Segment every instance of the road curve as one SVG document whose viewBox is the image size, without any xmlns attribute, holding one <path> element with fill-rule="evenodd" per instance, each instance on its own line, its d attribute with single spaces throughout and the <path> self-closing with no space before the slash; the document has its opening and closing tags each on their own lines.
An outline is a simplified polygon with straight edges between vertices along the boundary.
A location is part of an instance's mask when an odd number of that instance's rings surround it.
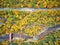
<svg viewBox="0 0 60 45">
<path fill-rule="evenodd" d="M 39 34 L 35 36 L 36 37 L 35 38 L 39 40 L 40 38 L 40 40 L 51 33 L 52 33 L 60 29 L 60 24 L 59 24 L 57 25 L 56 25 L 52 27 L 50 27 Z M 32 37 L 22 34 L 19 34 L 15 33 L 11 36 L 14 37 L 12 39 L 15 37 L 19 37 L 19 39 L 21 35 L 21 38 L 24 38 L 28 40 L 29 38 L 33 38 L 32 39 L 35 37 Z M 9 39 L 9 34 L 8 34 L 4 36 L 0 35 L 0 42 L 4 41 L 5 40 Z"/>
</svg>

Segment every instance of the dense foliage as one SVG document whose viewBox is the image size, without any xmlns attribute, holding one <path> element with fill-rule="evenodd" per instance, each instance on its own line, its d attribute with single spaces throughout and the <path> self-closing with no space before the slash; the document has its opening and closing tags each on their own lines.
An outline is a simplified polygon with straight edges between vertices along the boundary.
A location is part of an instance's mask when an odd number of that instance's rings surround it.
<svg viewBox="0 0 60 45">
<path fill-rule="evenodd" d="M 44 27 L 48 27 L 53 26 L 59 24 L 60 24 L 60 10 L 44 10 L 46 11 L 42 10 L 37 10 L 34 12 L 21 11 L 15 10 L 3 10 L 5 11 L 0 11 L 0 24 L 1 22 L 0 27 L 0 35 L 4 34 L 2 35 L 9 34 L 11 32 L 12 33 L 16 32 L 21 33 L 23 33 L 30 36 L 34 36 L 35 35 L 39 33 L 37 32 L 40 32 L 44 30 Z M 30 43 L 22 41 L 23 40 L 15 40 L 10 44 L 15 45 L 59 45 L 60 43 L 59 38 L 60 38 L 59 34 L 60 36 L 60 30 L 56 32 L 55 32 L 52 34 L 51 34 L 45 38 L 45 39 L 41 41 L 41 40 L 36 41 L 38 42 L 30 42 Z M 9 41 L 7 39 L 6 41 L 0 42 L 0 45 L 9 45 Z M 1 32 L 1 30 L 2 30 L 2 31 Z"/>
<path fill-rule="evenodd" d="M 0 16 L 1 20 L 0 18 L 0 23 L 2 23 L 0 26 L 0 34 L 6 34 L 10 32 L 13 33 L 14 32 L 18 32 L 26 34 L 30 36 L 33 36 L 37 34 L 37 32 L 39 32 L 40 30 L 40 32 L 45 28 L 43 27 L 48 27 L 53 26 L 59 24 L 60 24 L 60 10 L 52 10 L 54 11 L 50 10 L 44 10 L 46 11 L 41 10 L 38 10 L 34 12 L 21 11 L 13 10 L 14 11 L 10 10 L 6 10 L 4 11 L 0 11 Z M 1 32 L 1 30 L 2 30 L 2 31 Z"/>
<path fill-rule="evenodd" d="M 6 1 L 8 0 L 0 0 L 0 8 L 9 8 L 7 7 L 12 8 L 10 7 L 17 8 L 21 8 L 25 7 L 32 8 L 54 8 L 52 7 L 56 8 L 54 7 L 60 7 L 60 1 L 58 0 L 12 0 L 14 1 L 10 0 Z"/>
</svg>

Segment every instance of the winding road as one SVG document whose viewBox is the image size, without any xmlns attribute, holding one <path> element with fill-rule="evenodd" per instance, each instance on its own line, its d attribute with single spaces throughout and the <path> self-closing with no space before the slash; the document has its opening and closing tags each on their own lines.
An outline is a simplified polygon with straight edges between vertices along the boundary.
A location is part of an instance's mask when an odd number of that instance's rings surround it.
<svg viewBox="0 0 60 45">
<path fill-rule="evenodd" d="M 12 37 L 12 41 L 15 37 L 21 38 L 25 38 L 27 40 L 30 38 L 34 40 L 34 41 L 37 40 L 41 39 L 49 34 L 54 32 L 60 29 L 60 24 L 54 26 L 53 27 L 49 27 L 41 32 L 37 35 L 32 37 L 22 34 L 13 33 Z M 40 8 L 36 9 L 38 8 L 15 8 L 17 9 L 11 8 L 0 8 L 0 12 L 2 10 L 16 10 L 25 11 L 29 11 L 33 12 L 37 10 L 60 10 L 60 8 L 54 8 L 50 9 L 44 8 L 46 9 Z M 3 36 L 1 34 L 0 37 L 0 42 L 5 41 L 3 40 L 8 40 L 9 38 L 9 34 L 7 34 Z M 0 24 L 5 24 L 1 22 L 0 22 Z M 0 20 L 2 19 L 1 17 Z"/>
</svg>

